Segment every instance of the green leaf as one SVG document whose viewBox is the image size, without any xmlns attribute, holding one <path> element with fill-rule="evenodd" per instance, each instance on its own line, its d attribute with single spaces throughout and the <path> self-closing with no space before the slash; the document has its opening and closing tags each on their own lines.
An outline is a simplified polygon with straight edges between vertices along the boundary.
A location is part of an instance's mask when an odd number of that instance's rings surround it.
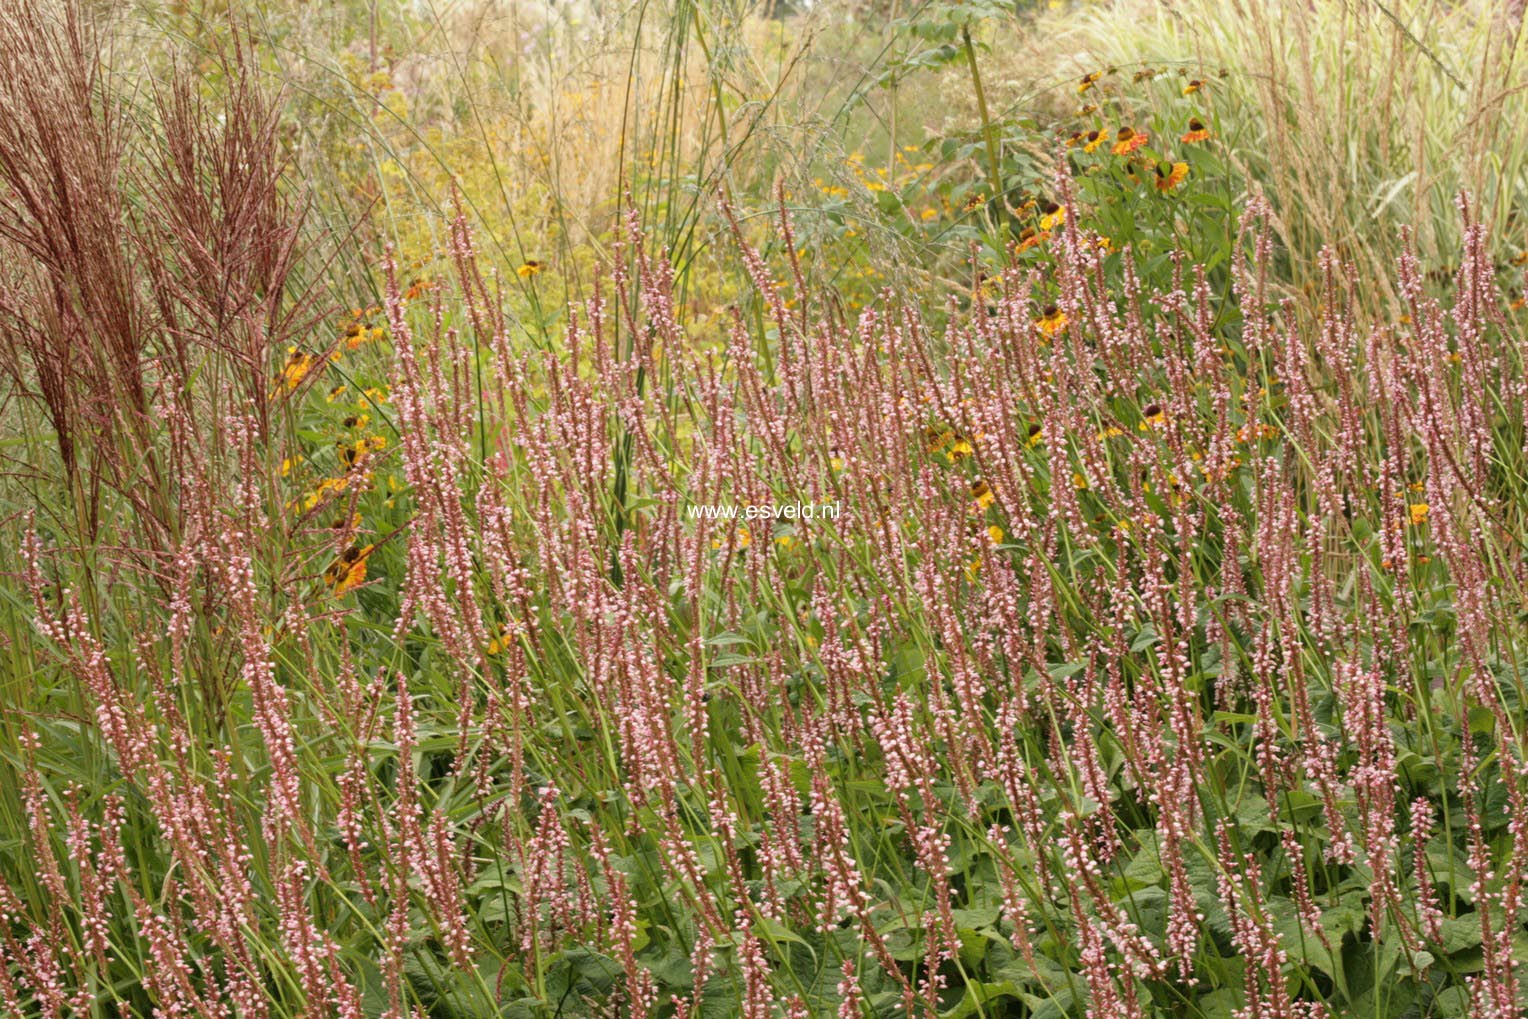
<svg viewBox="0 0 1528 1019">
<path fill-rule="evenodd" d="M 1140 846 L 1123 870 L 1123 875 L 1127 882 L 1135 887 L 1155 885 L 1162 881 L 1165 875 L 1155 843 L 1146 839 L 1153 837 L 1149 831 L 1137 832 L 1138 837 L 1143 834 L 1148 838 L 1140 838 Z"/>
<path fill-rule="evenodd" d="M 947 1012 L 942 1013 L 942 1019 L 966 1019 L 971 1016 L 984 1014 L 989 1015 L 993 1014 L 990 1006 L 996 1001 L 1002 998 L 1023 999 L 1019 986 L 1011 981 L 993 982 L 970 981 L 965 984 L 965 993 L 957 1004 Z"/>
<path fill-rule="evenodd" d="M 1440 944 L 1446 954 L 1451 955 L 1474 948 L 1482 943 L 1479 915 L 1472 914 L 1460 917 L 1448 917 L 1443 920 Z"/>
<path fill-rule="evenodd" d="M 1043 998 L 1029 994 L 1021 994 L 1020 999 L 1030 1007 L 1030 1019 L 1063 1019 L 1074 1014 L 1076 1003 L 1073 992 L 1068 988 L 1060 988 L 1048 998 Z"/>
<path fill-rule="evenodd" d="M 782 942 L 794 943 L 810 949 L 809 943 L 779 922 L 769 917 L 760 917 L 755 924 L 755 929 L 761 932 L 770 940 L 777 943 Z"/>
<path fill-rule="evenodd" d="M 1239 999 L 1235 992 L 1229 988 L 1220 988 L 1198 998 L 1195 1002 L 1197 1013 L 1203 1019 L 1231 1019 L 1239 1005 Z"/>
<path fill-rule="evenodd" d="M 1316 932 L 1307 930 L 1301 922 L 1293 901 L 1281 898 L 1270 898 L 1266 906 L 1274 918 L 1274 927 L 1289 958 L 1289 972 L 1303 968 L 1313 968 L 1335 979 L 1341 974 L 1340 961 L 1322 942 Z M 1341 934 L 1334 938 L 1330 932 L 1326 936 L 1335 948 L 1341 945 Z"/>
<path fill-rule="evenodd" d="M 1455 1019 L 1469 1015 L 1470 1002 L 1468 991 L 1463 987 L 1458 985 L 1445 988 L 1437 994 L 1433 1000 L 1434 1013 L 1442 1019 Z"/>
<path fill-rule="evenodd" d="M 960 945 L 959 954 L 961 965 L 974 970 L 979 966 L 986 954 L 990 942 L 995 936 L 991 933 L 961 926 L 956 932 Z"/>
</svg>

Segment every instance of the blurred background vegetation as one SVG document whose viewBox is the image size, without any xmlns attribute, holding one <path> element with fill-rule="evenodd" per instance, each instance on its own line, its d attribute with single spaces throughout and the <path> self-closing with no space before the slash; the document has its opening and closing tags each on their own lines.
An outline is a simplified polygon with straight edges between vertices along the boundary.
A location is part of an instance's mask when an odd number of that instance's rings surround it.
<svg viewBox="0 0 1528 1019">
<path fill-rule="evenodd" d="M 1523 113 L 1520 13 L 1509 3 L 1115 2 L 727 2 L 487 3 L 142 4 L 120 12 L 114 71 L 135 78 L 162 76 L 173 61 L 201 61 L 215 90 L 212 55 L 226 45 L 230 23 L 246 26 L 262 69 L 281 87 L 292 170 L 340 255 L 331 267 L 360 308 L 375 303 L 375 253 L 387 242 L 424 277 L 439 257 L 453 193 L 459 193 L 485 248 L 517 291 L 524 330 L 545 342 L 567 299 L 588 295 L 594 263 L 610 257 L 623 208 L 635 208 L 650 236 L 671 250 L 697 339 L 738 288 L 711 253 L 720 228 L 714 198 L 723 192 L 753 218 L 784 202 L 795 216 L 812 282 L 833 285 L 852 309 L 882 288 L 966 286 L 980 271 L 972 256 L 994 268 L 1042 215 L 1054 159 L 1070 156 L 1079 175 L 1108 170 L 1066 140 L 1091 131 L 1150 130 L 1145 162 L 1189 159 L 1191 179 L 1167 201 L 1125 179 L 1101 181 L 1087 197 L 1105 235 L 1161 251 L 1191 232 L 1211 262 L 1228 254 L 1230 209 L 1253 189 L 1272 197 L 1289 293 L 1314 308 L 1315 253 L 1329 244 L 1375 279 L 1390 275 L 1403 224 L 1415 230 L 1424 262 L 1442 274 L 1458 239 L 1453 195 L 1472 192 L 1506 262 L 1522 249 L 1528 118 Z M 1212 141 L 1190 149 L 1179 141 L 1195 117 Z M 1369 296 L 1376 317 L 1393 311 L 1383 284 Z"/>
</svg>

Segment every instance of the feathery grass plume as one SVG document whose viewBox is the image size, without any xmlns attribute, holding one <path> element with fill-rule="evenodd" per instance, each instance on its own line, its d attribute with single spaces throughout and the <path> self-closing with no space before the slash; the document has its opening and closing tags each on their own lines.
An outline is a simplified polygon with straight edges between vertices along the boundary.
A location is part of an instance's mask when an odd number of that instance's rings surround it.
<svg viewBox="0 0 1528 1019">
<path fill-rule="evenodd" d="M 179 67 L 145 110 L 109 68 L 116 27 L 107 14 L 68 0 L 55 5 L 7 4 L 0 53 L 5 69 L 0 101 L 9 112 L 0 135 L 0 235 L 15 271 L 0 301 L 0 360 L 15 389 L 40 401 L 58 445 L 63 472 L 57 482 L 74 517 L 67 522 L 80 544 L 126 545 L 139 568 L 169 586 L 159 572 L 194 522 L 181 486 L 194 476 L 224 484 L 220 408 L 250 404 L 267 433 L 270 358 L 310 325 L 308 300 L 294 283 L 303 215 L 288 194 L 278 136 L 279 106 L 256 78 L 237 30 L 230 49 L 213 55 L 225 82 L 216 112 L 190 71 Z M 176 435 L 175 416 L 210 419 L 211 429 Z M 103 519 L 103 503 L 110 497 L 111 519 Z"/>
</svg>

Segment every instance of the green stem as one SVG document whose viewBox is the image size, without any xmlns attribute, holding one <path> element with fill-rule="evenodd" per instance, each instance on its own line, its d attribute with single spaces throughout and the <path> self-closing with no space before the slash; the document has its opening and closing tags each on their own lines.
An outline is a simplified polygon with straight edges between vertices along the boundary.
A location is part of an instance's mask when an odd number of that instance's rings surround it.
<svg viewBox="0 0 1528 1019">
<path fill-rule="evenodd" d="M 1001 196 L 1003 192 L 996 131 L 990 117 L 969 27 L 963 25 L 961 29 L 963 46 L 970 72 L 982 125 L 988 162 L 989 183 L 994 197 Z"/>
</svg>

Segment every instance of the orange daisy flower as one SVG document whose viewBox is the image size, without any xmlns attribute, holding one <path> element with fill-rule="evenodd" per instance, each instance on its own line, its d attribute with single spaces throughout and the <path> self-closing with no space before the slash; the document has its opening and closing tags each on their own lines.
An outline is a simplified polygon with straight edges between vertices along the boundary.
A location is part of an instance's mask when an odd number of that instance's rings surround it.
<svg viewBox="0 0 1528 1019">
<path fill-rule="evenodd" d="M 1145 145 L 1149 139 L 1146 132 L 1136 132 L 1130 127 L 1126 126 L 1119 129 L 1116 135 L 1116 141 L 1111 151 L 1116 155 L 1125 155 L 1135 151 Z"/>
<path fill-rule="evenodd" d="M 1198 118 L 1191 118 L 1188 123 L 1188 130 L 1180 137 L 1182 142 L 1191 144 L 1206 141 L 1210 136 L 1210 132 Z"/>
<path fill-rule="evenodd" d="M 343 552 L 325 571 L 324 578 L 326 586 L 331 587 L 336 598 L 345 595 L 363 583 L 367 574 L 367 560 L 375 546 L 369 544 L 364 546 L 352 545 Z"/>
<path fill-rule="evenodd" d="M 1164 173 L 1164 166 L 1170 165 L 1160 163 L 1155 167 L 1156 177 L 1155 185 L 1158 190 L 1164 192 L 1170 191 L 1178 187 L 1188 175 L 1188 165 L 1184 162 L 1171 163 L 1169 169 Z"/>
</svg>

